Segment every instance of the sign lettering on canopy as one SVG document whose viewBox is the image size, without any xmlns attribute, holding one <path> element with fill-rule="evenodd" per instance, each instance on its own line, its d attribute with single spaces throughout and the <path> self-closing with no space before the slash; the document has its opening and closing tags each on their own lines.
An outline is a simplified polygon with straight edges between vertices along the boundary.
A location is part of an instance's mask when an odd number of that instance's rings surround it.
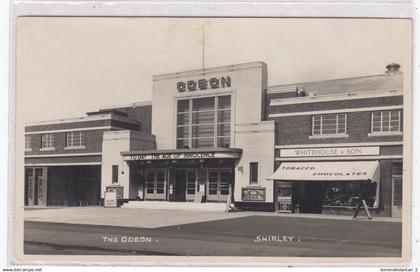
<svg viewBox="0 0 420 272">
<path fill-rule="evenodd" d="M 124 155 L 124 160 L 135 160 L 139 161 L 144 160 L 165 160 L 171 159 L 169 160 L 186 159 L 205 159 L 228 158 L 238 158 L 239 154 L 235 153 L 219 152 L 166 152 L 162 153 L 146 153 L 134 154 Z"/>
</svg>

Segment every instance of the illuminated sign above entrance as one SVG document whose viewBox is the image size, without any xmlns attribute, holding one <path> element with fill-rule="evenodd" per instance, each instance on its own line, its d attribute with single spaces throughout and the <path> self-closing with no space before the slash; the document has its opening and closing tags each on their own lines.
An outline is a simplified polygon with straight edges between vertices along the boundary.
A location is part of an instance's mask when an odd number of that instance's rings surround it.
<svg viewBox="0 0 420 272">
<path fill-rule="evenodd" d="M 191 152 L 153 152 L 149 153 L 141 152 L 134 154 L 123 154 L 123 159 L 127 161 L 133 160 L 137 161 L 152 160 L 165 160 L 200 159 L 231 159 L 235 158 L 236 159 L 240 157 L 240 153 L 236 152 L 222 151 L 199 151 L 195 152 Z"/>
<path fill-rule="evenodd" d="M 183 81 L 177 82 L 177 89 L 179 92 L 192 91 L 201 90 L 205 90 L 210 88 L 213 89 L 229 87 L 231 86 L 231 78 L 228 76 L 224 77 L 218 78 L 210 78 L 208 81 L 207 79 L 191 80 L 184 82 Z"/>
</svg>

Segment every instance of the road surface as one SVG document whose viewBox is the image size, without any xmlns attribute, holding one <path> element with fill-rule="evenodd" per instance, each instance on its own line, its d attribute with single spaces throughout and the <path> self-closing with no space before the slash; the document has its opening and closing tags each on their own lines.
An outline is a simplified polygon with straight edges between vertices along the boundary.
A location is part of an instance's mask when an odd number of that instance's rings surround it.
<svg viewBox="0 0 420 272">
<path fill-rule="evenodd" d="M 77 224 L 71 224 L 25 221 L 24 248 L 25 254 L 94 255 L 173 255 L 196 256 L 276 256 L 299 257 L 401 257 L 401 223 L 395 222 L 383 222 L 363 220 L 348 220 L 262 216 L 252 216 L 154 228 L 140 228 Z"/>
</svg>

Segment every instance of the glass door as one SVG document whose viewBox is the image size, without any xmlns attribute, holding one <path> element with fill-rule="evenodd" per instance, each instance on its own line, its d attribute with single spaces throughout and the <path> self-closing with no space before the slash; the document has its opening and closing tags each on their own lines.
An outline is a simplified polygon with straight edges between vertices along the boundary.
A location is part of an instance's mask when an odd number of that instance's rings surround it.
<svg viewBox="0 0 420 272">
<path fill-rule="evenodd" d="M 146 173 L 146 182 L 145 199 L 148 200 L 165 200 L 166 198 L 166 180 L 167 180 L 166 176 L 166 171 L 164 170 L 147 170 Z"/>
<path fill-rule="evenodd" d="M 208 176 L 208 182 L 207 201 L 227 201 L 229 194 L 233 188 L 233 175 L 231 169 L 209 169 Z"/>
</svg>

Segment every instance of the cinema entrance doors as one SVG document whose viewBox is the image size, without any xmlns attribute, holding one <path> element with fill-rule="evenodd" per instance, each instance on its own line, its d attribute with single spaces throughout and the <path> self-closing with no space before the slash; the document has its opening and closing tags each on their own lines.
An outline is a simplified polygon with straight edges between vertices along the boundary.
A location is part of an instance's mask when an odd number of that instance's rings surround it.
<svg viewBox="0 0 420 272">
<path fill-rule="evenodd" d="M 240 157 L 242 150 L 230 148 L 217 148 L 215 149 L 177 150 L 155 151 L 123 152 L 123 159 L 128 162 L 130 168 L 130 172 L 136 173 L 129 178 L 137 180 L 138 185 L 144 192 L 143 200 L 158 200 L 184 202 L 186 201 L 205 202 L 226 202 L 234 187 L 234 169 L 237 162 Z"/>
</svg>

